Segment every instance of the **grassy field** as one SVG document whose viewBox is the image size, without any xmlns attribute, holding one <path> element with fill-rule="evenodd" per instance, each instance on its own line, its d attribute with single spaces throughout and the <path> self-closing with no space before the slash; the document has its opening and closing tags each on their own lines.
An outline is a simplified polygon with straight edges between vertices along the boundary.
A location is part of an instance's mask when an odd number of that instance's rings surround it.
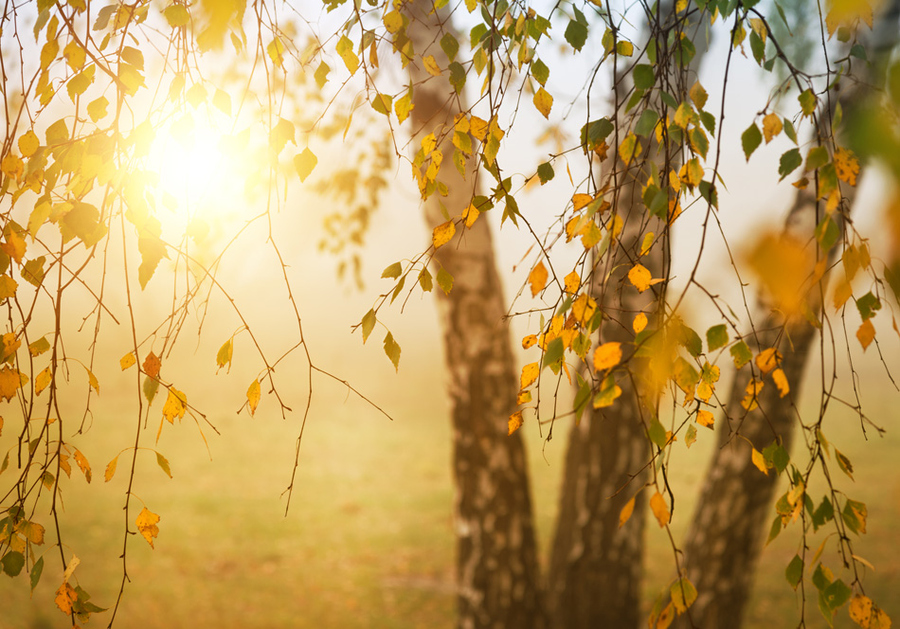
<svg viewBox="0 0 900 629">
<path fill-rule="evenodd" d="M 296 423 L 224 416 L 216 422 L 223 436 L 210 438 L 210 461 L 194 428 L 187 424 L 164 436 L 160 446 L 169 458 L 175 478 L 170 481 L 147 456 L 139 470 L 136 495 L 162 517 L 155 551 L 139 538 L 130 541 L 128 556 L 130 582 L 116 622 L 121 627 L 265 628 L 338 627 L 452 627 L 454 606 L 449 431 L 445 406 L 435 410 L 431 395 L 407 396 L 390 406 L 397 419 L 391 423 L 332 387 L 325 387 L 307 432 L 293 502 L 286 518 L 279 492 L 287 485 L 292 462 Z M 95 420 L 105 442 L 86 454 L 95 462 L 95 483 L 71 482 L 66 497 L 67 554 L 79 555 L 78 581 L 103 607 L 112 605 L 121 575 L 122 498 L 126 477 L 122 469 L 110 484 L 99 483 L 102 466 L 131 435 L 131 423 L 114 414 Z M 857 464 L 856 484 L 837 479 L 869 505 L 869 533 L 858 543 L 857 552 L 877 566 L 866 580 L 871 592 L 894 617 L 900 618 L 900 555 L 895 542 L 900 505 L 900 482 L 895 464 L 899 443 L 895 433 L 867 445 L 855 437 L 859 429 L 850 418 L 834 427 L 830 435 Z M 747 626 L 775 628 L 797 626 L 797 598 L 783 578 L 784 568 L 796 549 L 797 539 L 789 529 L 764 552 Z M 53 609 L 52 592 L 58 584 L 55 553 L 48 552 L 48 569 L 33 599 L 29 599 L 26 580 L 2 577 L 0 591 L 1 627 L 12 629 L 65 627 L 64 617 Z M 531 463 L 541 540 L 545 550 L 553 524 L 564 439 L 555 439 L 545 449 L 531 430 Z M 675 519 L 676 532 L 682 529 L 690 512 L 691 490 L 701 481 L 705 456 L 696 454 L 712 444 L 712 433 L 706 433 L 687 457 L 683 453 L 673 461 L 681 501 Z M 672 555 L 663 533 L 653 524 L 648 529 L 646 604 L 665 586 L 672 572 Z M 813 603 L 808 614 L 810 627 L 825 626 Z M 108 613 L 91 621 L 91 626 L 107 624 Z M 390 400 L 398 383 L 390 383 L 383 390 Z M 844 611 L 835 626 L 851 626 Z M 877 410 L 886 419 L 889 408 Z"/>
</svg>

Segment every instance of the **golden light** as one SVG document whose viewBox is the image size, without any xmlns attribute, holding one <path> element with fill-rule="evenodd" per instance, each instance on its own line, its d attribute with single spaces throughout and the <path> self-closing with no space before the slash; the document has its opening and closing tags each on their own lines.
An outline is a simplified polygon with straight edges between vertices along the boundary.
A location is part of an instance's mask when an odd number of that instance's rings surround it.
<svg viewBox="0 0 900 629">
<path fill-rule="evenodd" d="M 193 223 L 200 221 L 210 225 L 231 222 L 242 217 L 245 181 L 251 169 L 246 153 L 239 150 L 230 129 L 224 129 L 209 118 L 198 113 L 186 112 L 158 133 L 149 156 L 149 168 L 159 175 L 158 187 L 164 206 L 174 214 L 171 227 L 183 232 Z"/>
</svg>

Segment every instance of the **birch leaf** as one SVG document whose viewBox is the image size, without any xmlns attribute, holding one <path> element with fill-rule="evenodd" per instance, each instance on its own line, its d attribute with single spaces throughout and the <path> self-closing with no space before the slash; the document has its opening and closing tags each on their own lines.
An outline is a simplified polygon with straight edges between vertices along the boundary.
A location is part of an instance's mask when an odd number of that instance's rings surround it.
<svg viewBox="0 0 900 629">
<path fill-rule="evenodd" d="M 531 288 L 532 296 L 535 297 L 545 288 L 548 277 L 548 272 L 542 261 L 539 261 L 531 271 L 529 274 L 528 278 Z"/>
<path fill-rule="evenodd" d="M 153 539 L 158 537 L 159 530 L 158 525 L 160 520 L 160 516 L 150 511 L 144 506 L 136 519 L 136 525 L 139 531 L 153 549 L 154 547 Z"/>
<path fill-rule="evenodd" d="M 255 379 L 248 388 L 246 395 L 251 416 L 254 415 L 260 401 L 261 393 L 261 389 L 259 380 Z"/>
<path fill-rule="evenodd" d="M 670 519 L 670 514 L 665 500 L 662 494 L 658 491 L 650 498 L 650 508 L 659 523 L 660 527 L 665 527 L 668 523 Z"/>
<path fill-rule="evenodd" d="M 444 245 L 452 239 L 456 232 L 456 228 L 455 224 L 452 220 L 444 223 L 434 228 L 432 238 L 435 249 L 439 248 Z"/>
<path fill-rule="evenodd" d="M 623 507 L 620 512 L 619 517 L 619 528 L 621 528 L 630 518 L 634 510 L 635 504 L 635 497 L 632 497 Z"/>
<path fill-rule="evenodd" d="M 618 365 L 622 358 L 621 344 L 618 342 L 607 342 L 600 346 L 596 349 L 593 358 L 594 369 L 598 372 L 610 369 Z"/>
</svg>

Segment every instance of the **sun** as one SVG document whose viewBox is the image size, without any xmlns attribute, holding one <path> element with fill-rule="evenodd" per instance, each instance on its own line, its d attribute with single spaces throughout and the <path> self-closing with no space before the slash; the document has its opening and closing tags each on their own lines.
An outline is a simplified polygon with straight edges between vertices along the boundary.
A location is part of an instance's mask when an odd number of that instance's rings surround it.
<svg viewBox="0 0 900 629">
<path fill-rule="evenodd" d="M 218 223 L 234 219 L 242 196 L 247 172 L 247 157 L 234 147 L 234 136 L 229 129 L 222 128 L 206 117 L 187 112 L 159 130 L 149 156 L 150 169 L 158 175 L 157 189 L 161 194 L 163 204 L 173 215 L 174 228 L 182 229 L 199 220 L 208 223 Z"/>
</svg>

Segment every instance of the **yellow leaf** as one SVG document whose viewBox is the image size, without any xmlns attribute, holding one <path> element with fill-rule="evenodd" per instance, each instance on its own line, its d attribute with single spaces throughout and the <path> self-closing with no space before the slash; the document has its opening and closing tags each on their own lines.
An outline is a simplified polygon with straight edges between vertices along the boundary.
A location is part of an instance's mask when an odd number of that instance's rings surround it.
<svg viewBox="0 0 900 629">
<path fill-rule="evenodd" d="M 75 590 L 67 583 L 63 583 L 56 592 L 55 603 L 60 610 L 67 615 L 72 615 L 73 611 L 73 605 L 77 600 L 78 596 Z"/>
<path fill-rule="evenodd" d="M 763 374 L 765 374 L 771 371 L 780 363 L 782 356 L 773 348 L 768 348 L 758 354 L 755 360 L 757 366 Z"/>
<path fill-rule="evenodd" d="M 29 157 L 36 152 L 40 145 L 39 140 L 35 133 L 31 130 L 29 130 L 18 139 L 18 147 L 23 157 Z"/>
<path fill-rule="evenodd" d="M 660 527 L 664 527 L 669 523 L 670 514 L 665 500 L 662 494 L 657 491 L 650 499 L 650 508 L 659 523 Z"/>
<path fill-rule="evenodd" d="M 522 345 L 524 349 L 528 349 L 536 344 L 537 338 L 535 334 L 531 334 L 524 337 L 522 341 Z"/>
<path fill-rule="evenodd" d="M 636 315 L 633 321 L 633 329 L 636 334 L 639 333 L 645 329 L 648 323 L 648 319 L 646 315 L 642 312 Z"/>
<path fill-rule="evenodd" d="M 619 528 L 621 528 L 630 518 L 633 512 L 635 505 L 635 497 L 632 497 L 623 507 L 620 512 L 619 519 Z"/>
<path fill-rule="evenodd" d="M 580 275 L 577 272 L 573 271 L 566 275 L 564 279 L 564 289 L 566 293 L 572 294 L 576 294 L 580 285 L 581 281 Z"/>
<path fill-rule="evenodd" d="M 865 0 L 833 0 L 831 7 L 826 16 L 826 24 L 829 36 L 833 36 L 838 27 L 843 25 L 855 28 L 859 20 L 863 20 L 871 29 L 873 25 L 873 11 L 871 5 Z"/>
<path fill-rule="evenodd" d="M 434 228 L 432 238 L 435 249 L 441 247 L 452 239 L 456 232 L 456 227 L 454 221 L 448 221 Z"/>
<path fill-rule="evenodd" d="M 183 418 L 187 405 L 186 395 L 173 387 L 169 389 L 167 399 L 163 408 L 163 417 L 172 424 L 176 418 Z"/>
<path fill-rule="evenodd" d="M 851 619 L 863 628 L 868 629 L 871 621 L 873 605 L 873 601 L 868 597 L 863 595 L 857 594 L 852 599 L 849 606 L 849 614 Z"/>
<path fill-rule="evenodd" d="M 136 358 L 134 352 L 129 352 L 120 359 L 120 366 L 122 371 L 127 369 L 136 363 Z"/>
<path fill-rule="evenodd" d="M 577 193 L 572 196 L 573 206 L 576 212 L 582 209 L 588 205 L 593 201 L 593 197 L 589 194 L 581 193 Z"/>
<path fill-rule="evenodd" d="M 483 142 L 486 137 L 489 125 L 486 121 L 476 116 L 472 116 L 470 119 L 470 132 L 476 139 Z"/>
<path fill-rule="evenodd" d="M 422 58 L 423 64 L 426 70 L 430 74 L 434 76 L 441 76 L 441 70 L 437 63 L 433 55 L 428 55 Z"/>
<path fill-rule="evenodd" d="M 63 51 L 63 55 L 70 67 L 77 72 L 83 67 L 86 57 L 86 52 L 84 48 L 74 40 L 71 40 L 65 47 Z"/>
<path fill-rule="evenodd" d="M 651 249 L 655 240 L 655 236 L 653 232 L 647 232 L 642 241 L 640 255 L 643 256 L 647 254 Z"/>
<path fill-rule="evenodd" d="M 689 95 L 692 101 L 697 107 L 697 108 L 702 110 L 706 103 L 708 98 L 708 94 L 698 80 L 691 88 L 689 92 Z"/>
<path fill-rule="evenodd" d="M 0 171 L 12 178 L 18 180 L 20 180 L 24 172 L 24 163 L 19 157 L 10 152 L 3 159 L 0 163 Z"/>
<path fill-rule="evenodd" d="M 844 279 L 843 279 L 838 281 L 835 287 L 833 297 L 833 304 L 836 310 L 840 310 L 840 309 L 852 295 L 852 288 L 850 283 Z"/>
<path fill-rule="evenodd" d="M 100 386 L 98 380 L 91 370 L 86 367 L 85 368 L 88 376 L 89 382 L 90 387 L 93 388 L 98 395 L 100 394 Z"/>
<path fill-rule="evenodd" d="M 37 545 L 41 545 L 44 543 L 45 529 L 41 524 L 34 522 L 22 521 L 20 525 L 16 527 L 26 538 L 30 543 Z"/>
<path fill-rule="evenodd" d="M 747 386 L 745 390 L 745 396 L 741 402 L 742 407 L 748 411 L 752 411 L 758 407 L 758 395 L 764 385 L 763 381 L 756 380 L 752 380 Z"/>
<path fill-rule="evenodd" d="M 511 435 L 523 425 L 522 411 L 517 411 L 510 415 L 508 422 L 508 435 Z"/>
<path fill-rule="evenodd" d="M 74 456 L 76 462 L 79 468 L 82 472 L 87 482 L 90 483 L 92 478 L 92 473 L 90 464 L 87 458 L 77 449 L 75 449 Z"/>
<path fill-rule="evenodd" d="M 619 154 L 620 158 L 625 165 L 628 166 L 634 158 L 640 155 L 642 151 L 642 145 L 638 140 L 634 133 L 629 133 L 619 146 Z"/>
<path fill-rule="evenodd" d="M 525 389 L 537 380 L 540 371 L 539 364 L 540 363 L 535 362 L 528 364 L 523 367 L 520 379 L 520 389 Z"/>
<path fill-rule="evenodd" d="M 834 158 L 834 165 L 838 178 L 852 186 L 855 186 L 860 169 L 859 163 L 854 153 L 848 149 L 843 148 L 839 148 L 835 151 Z"/>
<path fill-rule="evenodd" d="M 157 537 L 159 532 L 158 523 L 160 520 L 160 516 L 150 511 L 144 506 L 136 519 L 136 525 L 140 533 L 148 542 L 152 549 L 154 546 L 153 539 Z"/>
<path fill-rule="evenodd" d="M 536 91 L 533 99 L 533 103 L 537 110 L 546 118 L 548 118 L 553 104 L 553 97 L 542 87 Z"/>
<path fill-rule="evenodd" d="M 579 323 L 585 326 L 592 320 L 596 312 L 597 306 L 596 301 L 584 293 L 573 302 L 572 309 L 572 314 Z"/>
<path fill-rule="evenodd" d="M 480 212 L 474 205 L 470 204 L 463 213 L 462 217 L 467 228 L 471 228 L 480 215 Z"/>
<path fill-rule="evenodd" d="M 52 381 L 52 375 L 51 368 L 48 366 L 35 377 L 35 394 L 40 395 Z"/>
<path fill-rule="evenodd" d="M 779 391 L 779 397 L 784 397 L 790 390 L 789 384 L 786 376 L 782 369 L 778 368 L 773 371 L 772 377 Z"/>
<path fill-rule="evenodd" d="M 672 623 L 676 615 L 674 607 L 671 600 L 662 611 L 655 625 L 655 629 L 667 629 Z"/>
<path fill-rule="evenodd" d="M 261 395 L 261 389 L 259 380 L 255 379 L 248 388 L 247 393 L 248 404 L 251 415 L 254 415 L 259 403 Z"/>
<path fill-rule="evenodd" d="M 773 113 L 768 113 L 763 120 L 763 134 L 767 144 L 775 137 L 780 134 L 783 128 L 783 124 L 781 118 L 777 115 Z"/>
<path fill-rule="evenodd" d="M 630 282 L 636 287 L 639 292 L 642 292 L 651 286 L 651 274 L 649 270 L 641 264 L 637 264 L 629 271 L 628 276 Z"/>
<path fill-rule="evenodd" d="M 15 296 L 18 285 L 18 283 L 7 274 L 2 274 L 0 277 L 0 301 L 10 298 Z"/>
<path fill-rule="evenodd" d="M 594 353 L 593 360 L 595 371 L 599 372 L 610 369 L 618 365 L 622 358 L 621 344 L 618 342 L 607 342 L 597 348 Z"/>
<path fill-rule="evenodd" d="M 516 404 L 520 405 L 529 403 L 532 399 L 532 391 L 519 391 L 517 395 L 517 399 Z"/>
<path fill-rule="evenodd" d="M 114 476 L 116 471 L 117 465 L 118 456 L 109 462 L 105 470 L 104 474 L 104 478 L 105 482 L 109 482 Z"/>
<path fill-rule="evenodd" d="M 871 344 L 875 337 L 875 329 L 870 319 L 866 319 L 858 329 L 856 333 L 856 336 L 864 350 Z"/>
<path fill-rule="evenodd" d="M 753 465 L 765 474 L 768 475 L 767 466 L 765 459 L 762 454 L 756 448 L 752 448 L 751 458 Z"/>
<path fill-rule="evenodd" d="M 535 297 L 545 288 L 548 277 L 548 273 L 542 261 L 539 261 L 531 271 L 528 277 L 528 282 L 530 283 L 531 287 L 532 296 Z"/>
<path fill-rule="evenodd" d="M 699 424 L 708 428 L 713 429 L 715 420 L 713 413 L 709 411 L 705 410 L 698 410 L 696 421 Z"/>
</svg>

